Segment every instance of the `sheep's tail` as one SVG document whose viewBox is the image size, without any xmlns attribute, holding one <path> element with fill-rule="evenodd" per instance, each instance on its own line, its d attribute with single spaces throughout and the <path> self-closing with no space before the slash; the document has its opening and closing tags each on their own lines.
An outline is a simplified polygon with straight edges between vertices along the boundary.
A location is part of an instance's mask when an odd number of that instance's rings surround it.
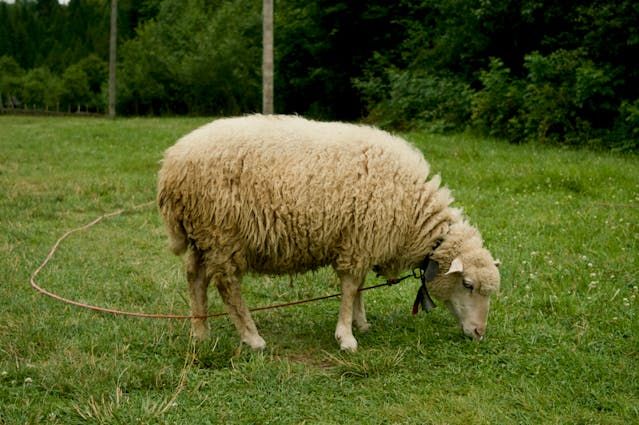
<svg viewBox="0 0 639 425">
<path fill-rule="evenodd" d="M 164 191 L 159 191 L 157 201 L 158 205 L 166 227 L 169 239 L 169 249 L 176 255 L 182 255 L 187 250 L 188 242 L 187 234 L 182 222 L 181 215 L 181 211 L 175 211 L 174 207 Z"/>
</svg>

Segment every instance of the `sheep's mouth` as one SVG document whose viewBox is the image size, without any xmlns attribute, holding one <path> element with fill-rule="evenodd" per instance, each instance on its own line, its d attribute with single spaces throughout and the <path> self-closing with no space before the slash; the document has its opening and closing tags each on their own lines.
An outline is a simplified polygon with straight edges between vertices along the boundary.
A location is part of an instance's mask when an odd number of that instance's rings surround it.
<svg viewBox="0 0 639 425">
<path fill-rule="evenodd" d="M 444 304 L 454 317 L 457 321 L 460 329 L 464 335 L 464 336 L 472 339 L 478 341 L 484 340 L 484 335 L 478 334 L 475 330 L 476 328 L 472 326 L 464 326 L 463 322 L 455 310 L 451 302 L 449 301 L 444 301 Z"/>
<path fill-rule="evenodd" d="M 472 330 L 465 327 L 463 325 L 460 325 L 462 331 L 465 336 L 475 341 L 481 341 L 484 339 L 484 335 L 478 334 L 473 328 Z"/>
</svg>

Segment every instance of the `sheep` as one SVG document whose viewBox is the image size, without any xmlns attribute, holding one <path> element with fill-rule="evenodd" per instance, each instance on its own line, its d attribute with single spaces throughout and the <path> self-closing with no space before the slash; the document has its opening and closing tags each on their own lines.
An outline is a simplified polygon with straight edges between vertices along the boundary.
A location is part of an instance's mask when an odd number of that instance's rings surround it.
<svg viewBox="0 0 639 425">
<path fill-rule="evenodd" d="M 341 298 L 335 336 L 342 350 L 356 351 L 357 343 L 352 331 L 352 324 L 362 331 L 369 329 L 360 288 L 372 267 L 383 276 L 391 278 L 428 262 L 427 285 L 433 295 L 444 302 L 457 319 L 464 333 L 474 339 L 482 339 L 485 333 L 490 297 L 499 289 L 500 277 L 496 262 L 484 247 L 479 233 L 464 217 L 460 210 L 450 206 L 453 200 L 450 190 L 440 186 L 439 174 L 428 180 L 429 166 L 420 151 L 401 138 L 370 126 L 308 120 L 298 116 L 251 115 L 242 117 L 218 119 L 193 131 L 166 150 L 158 176 L 157 202 L 168 232 L 171 251 L 177 255 L 184 254 L 192 315 L 192 333 L 196 339 L 208 338 L 209 329 L 206 321 L 208 284 L 213 281 L 242 342 L 255 349 L 263 349 L 265 344 L 241 295 L 240 282 L 245 273 L 292 274 L 331 265 L 340 280 Z M 422 294 L 430 302 L 425 285 Z"/>
</svg>

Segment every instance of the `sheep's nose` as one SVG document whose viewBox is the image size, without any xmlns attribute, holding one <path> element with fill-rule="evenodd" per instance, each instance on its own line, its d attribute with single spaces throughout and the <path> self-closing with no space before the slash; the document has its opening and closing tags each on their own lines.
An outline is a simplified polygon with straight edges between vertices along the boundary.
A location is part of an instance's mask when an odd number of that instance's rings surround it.
<svg viewBox="0 0 639 425">
<path fill-rule="evenodd" d="M 475 336 L 478 340 L 482 340 L 485 334 L 485 327 L 481 326 L 483 327 L 476 327 L 474 331 L 475 335 Z"/>
</svg>

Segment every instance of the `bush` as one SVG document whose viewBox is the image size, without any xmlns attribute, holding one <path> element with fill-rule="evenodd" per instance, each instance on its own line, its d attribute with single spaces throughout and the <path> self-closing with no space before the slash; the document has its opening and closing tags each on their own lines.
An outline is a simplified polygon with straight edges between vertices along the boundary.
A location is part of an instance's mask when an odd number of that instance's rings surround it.
<svg viewBox="0 0 639 425">
<path fill-rule="evenodd" d="M 524 138 L 520 115 L 523 103 L 523 93 L 524 85 L 522 81 L 512 78 L 509 70 L 500 59 L 492 58 L 488 70 L 480 72 L 480 80 L 484 88 L 472 95 L 472 111 L 471 124 L 481 131 L 492 136 L 504 138 L 512 142 L 520 142 Z"/>
<path fill-rule="evenodd" d="M 414 71 L 408 70 L 401 71 L 391 70 L 387 72 L 387 82 L 381 78 L 372 78 L 366 81 L 356 81 L 356 87 L 362 92 L 365 99 L 372 100 L 378 98 L 383 99 L 369 106 L 370 112 L 369 119 L 373 120 L 385 127 L 391 127 L 403 130 L 414 128 L 425 128 L 441 130 L 450 130 L 463 128 L 470 118 L 472 90 L 468 84 L 461 79 L 448 75 L 437 75 L 421 70 Z"/>
<path fill-rule="evenodd" d="M 5 107 L 15 107 L 15 102 L 18 101 L 17 96 L 20 90 L 23 71 L 13 57 L 5 55 L 5 56 L 0 57 L 0 108 Z"/>
<path fill-rule="evenodd" d="M 515 79 L 500 59 L 492 59 L 488 70 L 480 72 L 480 78 L 483 88 L 472 96 L 472 124 L 484 133 L 505 138 L 511 142 L 534 141 L 549 143 L 576 145 L 591 145 L 610 147 L 612 142 L 606 130 L 612 127 L 616 118 L 621 112 L 615 102 L 614 79 L 611 71 L 592 62 L 582 50 L 558 50 L 546 56 L 536 53 L 525 56 L 524 69 L 527 74 L 524 80 Z M 624 110 L 629 121 L 633 121 L 632 108 L 628 106 Z M 627 126 L 619 125 L 619 133 L 628 134 Z"/>
<path fill-rule="evenodd" d="M 614 94 L 612 89 L 610 73 L 597 67 L 593 62 L 584 57 L 584 52 L 580 50 L 558 50 L 547 56 L 535 53 L 526 56 L 524 66 L 529 71 L 524 95 L 523 112 L 525 116 L 525 134 L 528 139 L 568 144 L 591 144 L 597 142 L 599 132 L 598 129 L 611 126 L 613 116 L 610 100 Z"/>
<path fill-rule="evenodd" d="M 64 72 L 62 77 L 63 93 L 63 105 L 69 108 L 76 107 L 80 110 L 80 105 L 85 105 L 89 102 L 90 94 L 90 88 L 87 74 L 77 63 L 68 67 Z"/>
<path fill-rule="evenodd" d="M 609 145 L 617 150 L 628 151 L 635 151 L 639 150 L 639 99 L 635 99 L 633 102 L 623 101 L 619 109 L 619 116 L 614 129 Z"/>
<path fill-rule="evenodd" d="M 58 77 L 53 75 L 46 66 L 32 69 L 26 73 L 22 79 L 21 95 L 22 103 L 30 108 L 34 107 L 38 108 L 43 107 L 47 109 L 58 105 L 62 91 L 62 86 Z"/>
<path fill-rule="evenodd" d="M 124 44 L 121 50 L 119 106 L 121 111 L 138 114 L 171 112 L 222 115 L 231 115 L 260 110 L 261 96 L 261 51 L 259 42 L 261 25 L 258 4 L 247 0 L 240 0 L 232 2 L 189 2 L 186 8 L 182 0 L 168 0 L 162 2 L 158 18 L 143 25 L 138 31 L 138 36 Z"/>
</svg>

